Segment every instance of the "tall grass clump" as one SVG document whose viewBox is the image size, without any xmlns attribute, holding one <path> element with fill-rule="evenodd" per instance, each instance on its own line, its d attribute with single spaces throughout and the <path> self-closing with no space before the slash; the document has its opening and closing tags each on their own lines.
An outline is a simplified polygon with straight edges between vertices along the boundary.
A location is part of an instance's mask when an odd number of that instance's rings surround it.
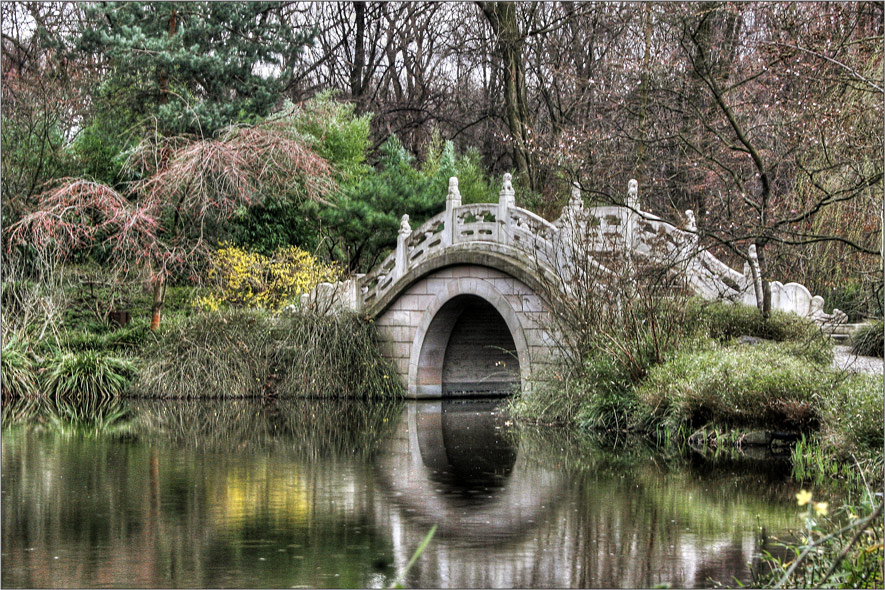
<svg viewBox="0 0 885 590">
<path fill-rule="evenodd" d="M 283 313 L 273 324 L 274 360 L 281 395 L 291 396 L 368 398 L 393 397 L 400 395 L 400 385 L 392 366 L 380 353 L 374 324 L 354 314 L 324 314 L 308 311 Z"/>
<path fill-rule="evenodd" d="M 767 320 L 756 307 L 735 303 L 729 303 L 721 301 L 708 301 L 694 296 L 686 302 L 686 320 L 701 327 L 710 337 L 723 342 L 743 336 L 749 336 L 786 343 L 793 354 L 818 364 L 830 364 L 833 358 L 832 341 L 815 322 L 784 311 L 773 310 Z"/>
<path fill-rule="evenodd" d="M 698 427 L 709 424 L 803 430 L 816 429 L 822 417 L 822 398 L 835 386 L 835 375 L 799 358 L 781 344 L 769 343 L 750 347 L 714 345 L 682 351 L 669 361 L 652 369 L 648 377 L 638 388 L 638 395 L 651 411 L 646 419 L 655 424 L 676 430 L 682 424 Z"/>
<path fill-rule="evenodd" d="M 823 400 L 824 426 L 822 432 L 823 440 L 846 456 L 849 452 L 867 454 L 874 451 L 880 453 L 885 442 L 885 433 L 883 427 L 884 410 L 882 376 L 850 374 L 840 375 Z"/>
<path fill-rule="evenodd" d="M 159 341 L 148 349 L 140 376 L 133 389 L 138 395 L 184 398 L 217 397 L 247 397 L 263 395 L 279 395 L 283 397 L 383 397 L 399 395 L 399 384 L 390 366 L 382 357 L 376 343 L 374 329 L 371 324 L 353 315 L 342 314 L 330 315 L 301 311 L 272 314 L 263 310 L 228 309 L 199 314 L 183 320 L 168 328 Z"/>
<path fill-rule="evenodd" d="M 44 391 L 50 396 L 61 399 L 82 400 L 121 395 L 136 374 L 135 367 L 130 361 L 96 351 L 87 350 L 82 352 L 59 354 L 48 359 L 44 381 Z"/>
<path fill-rule="evenodd" d="M 211 397 L 237 397 L 260 395 L 268 387 L 271 350 L 268 315 L 264 312 L 245 310 L 231 310 L 224 312 L 212 312 L 200 314 L 171 323 L 157 341 L 145 349 L 142 369 L 132 388 L 132 392 L 139 395 L 188 398 Z"/>
<path fill-rule="evenodd" d="M 39 395 L 39 389 L 36 374 L 37 365 L 34 359 L 23 342 L 14 335 L 7 338 L 0 353 L 0 386 L 3 398 L 32 398 Z"/>
<path fill-rule="evenodd" d="M 850 346 L 853 354 L 863 356 L 873 356 L 883 358 L 883 348 L 885 348 L 885 323 L 881 319 L 859 327 L 852 335 L 850 341 Z"/>
</svg>

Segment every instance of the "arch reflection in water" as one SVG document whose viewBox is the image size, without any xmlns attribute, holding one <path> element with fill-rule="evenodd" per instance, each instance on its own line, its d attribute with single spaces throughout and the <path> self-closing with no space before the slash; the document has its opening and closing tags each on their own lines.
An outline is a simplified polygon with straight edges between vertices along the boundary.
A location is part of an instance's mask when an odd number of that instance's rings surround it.
<svg viewBox="0 0 885 590">
<path fill-rule="evenodd" d="M 484 546 L 526 535 L 542 518 L 544 513 L 563 493 L 563 478 L 555 472 L 527 465 L 519 455 L 517 433 L 507 429 L 499 412 L 500 400 L 448 400 L 410 404 L 394 435 L 376 465 L 381 483 L 387 489 L 394 522 L 408 521 L 420 528 L 438 525 L 437 537 L 448 538 L 457 545 Z"/>
<path fill-rule="evenodd" d="M 418 445 L 423 463 L 429 470 L 429 479 L 439 485 L 445 498 L 457 497 L 471 500 L 477 504 L 485 503 L 506 485 L 507 479 L 512 472 L 517 456 L 517 444 L 516 433 L 504 430 L 502 421 L 497 411 L 497 402 L 485 400 L 445 400 L 441 403 L 425 408 L 416 416 Z"/>
</svg>

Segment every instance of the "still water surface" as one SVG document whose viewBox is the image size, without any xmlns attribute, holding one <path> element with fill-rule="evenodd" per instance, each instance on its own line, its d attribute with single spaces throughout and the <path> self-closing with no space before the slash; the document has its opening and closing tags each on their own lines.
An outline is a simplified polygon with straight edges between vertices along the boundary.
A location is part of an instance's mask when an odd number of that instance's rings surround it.
<svg viewBox="0 0 885 590">
<path fill-rule="evenodd" d="M 408 573 L 403 585 L 415 587 L 648 587 L 665 582 L 680 588 L 748 580 L 761 528 L 775 534 L 797 525 L 787 463 L 733 457 L 714 462 L 692 454 L 660 455 L 633 439 L 606 445 L 559 430 L 512 426 L 493 401 L 451 401 L 376 407 L 340 402 L 189 402 L 135 401 L 125 404 L 128 415 L 97 431 L 85 428 L 5 426 L 2 438 L 2 582 L 3 587 L 390 587 L 433 524 L 439 527 L 426 552 Z"/>
</svg>

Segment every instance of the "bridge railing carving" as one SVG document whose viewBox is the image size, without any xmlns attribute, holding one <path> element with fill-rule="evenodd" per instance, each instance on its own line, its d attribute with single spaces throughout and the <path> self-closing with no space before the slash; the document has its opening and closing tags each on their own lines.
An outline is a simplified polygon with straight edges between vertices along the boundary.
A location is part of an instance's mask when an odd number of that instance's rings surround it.
<svg viewBox="0 0 885 590">
<path fill-rule="evenodd" d="M 599 255 L 600 260 L 617 244 L 636 256 L 671 265 L 681 270 L 689 286 L 703 297 L 726 299 L 754 305 L 761 290 L 761 284 L 754 276 L 755 250 L 751 245 L 743 273 L 734 270 L 698 244 L 698 234 L 693 212 L 686 211 L 687 225 L 682 229 L 640 208 L 637 181 L 630 180 L 624 206 L 601 206 L 585 208 L 578 188 L 574 187 L 568 203 L 557 220 L 550 222 L 525 209 L 516 206 L 510 174 L 505 174 L 498 202 L 462 205 L 456 177 L 450 179 L 445 210 L 432 217 L 415 230 L 410 227 L 408 215 L 402 216 L 396 249 L 369 273 L 347 284 L 348 301 L 344 304 L 354 309 L 368 307 L 383 298 L 408 272 L 450 248 L 469 248 L 471 244 L 495 244 L 502 251 L 544 267 L 565 277 L 576 269 L 575 256 Z M 774 280 L 771 284 L 773 306 L 824 321 L 844 321 L 844 315 L 836 309 L 832 315 L 823 313 L 823 300 L 810 294 L 806 288 L 795 283 L 784 285 Z M 577 247 L 576 235 L 581 235 L 581 245 Z"/>
</svg>

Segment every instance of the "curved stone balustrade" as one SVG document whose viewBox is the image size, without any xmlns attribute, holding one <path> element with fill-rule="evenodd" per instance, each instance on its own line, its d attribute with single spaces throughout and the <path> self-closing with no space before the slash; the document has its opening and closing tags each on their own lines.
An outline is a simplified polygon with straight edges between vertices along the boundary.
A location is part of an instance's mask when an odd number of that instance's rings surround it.
<svg viewBox="0 0 885 590">
<path fill-rule="evenodd" d="M 686 211 L 688 222 L 685 228 L 679 228 L 646 211 L 641 210 L 636 181 L 630 180 L 624 206 L 585 207 L 578 189 L 574 187 L 569 202 L 558 219 L 550 222 L 525 209 L 515 206 L 511 175 L 505 174 L 498 202 L 462 205 L 456 177 L 450 179 L 445 209 L 413 230 L 407 215 L 403 216 L 395 250 L 369 273 L 336 286 L 323 285 L 310 297 L 321 298 L 335 292 L 340 306 L 376 315 L 393 299 L 392 295 L 406 288 L 403 280 L 414 281 L 413 270 L 427 267 L 431 261 L 455 251 L 459 252 L 458 263 L 470 263 L 463 253 L 473 251 L 479 256 L 491 253 L 520 265 L 528 272 L 551 272 L 565 279 L 577 272 L 575 256 L 590 253 L 604 261 L 604 253 L 618 247 L 650 261 L 672 265 L 682 272 L 688 286 L 704 298 L 721 299 L 755 305 L 762 288 L 761 282 L 754 280 L 755 248 L 751 246 L 743 273 L 736 271 L 704 249 L 698 247 L 698 236 L 693 212 Z M 823 313 L 823 299 L 814 296 L 801 284 L 770 282 L 773 308 L 789 311 L 824 322 L 843 322 L 846 316 L 837 310 L 832 314 Z"/>
</svg>

